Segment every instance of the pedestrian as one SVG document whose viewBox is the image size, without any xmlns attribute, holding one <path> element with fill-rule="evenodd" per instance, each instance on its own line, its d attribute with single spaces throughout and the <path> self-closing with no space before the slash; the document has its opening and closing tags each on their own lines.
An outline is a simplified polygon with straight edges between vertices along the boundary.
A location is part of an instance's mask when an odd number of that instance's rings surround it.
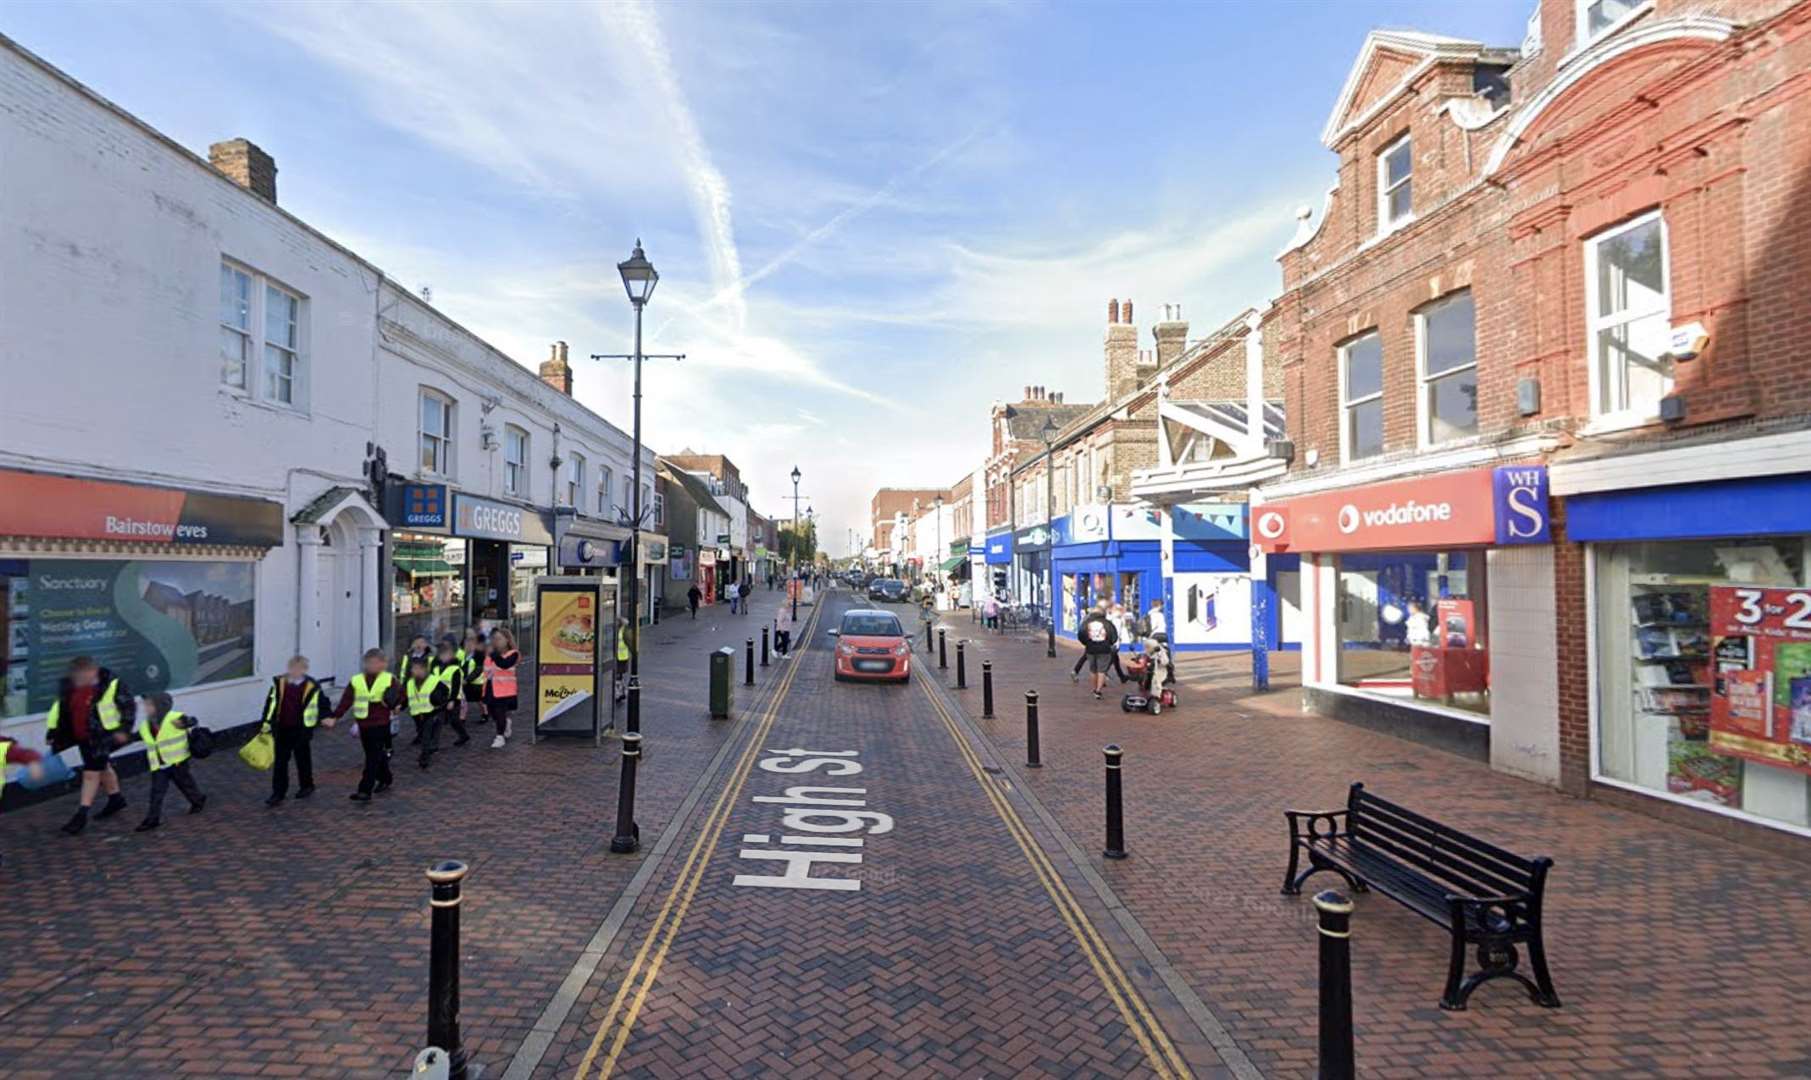
<svg viewBox="0 0 1811 1080">
<path fill-rule="evenodd" d="M 5 766 L 10 765 L 22 766 L 24 777 L 33 781 L 41 779 L 45 773 L 40 752 L 22 746 L 13 740 L 0 733 L 0 801 L 3 801 L 6 778 Z M 0 858 L 0 866 L 3 866 L 3 858 Z"/>
<path fill-rule="evenodd" d="M 471 740 L 464 721 L 463 684 L 467 666 L 462 662 L 459 641 L 451 634 L 445 634 L 440 642 L 431 670 L 433 675 L 441 681 L 446 691 L 439 722 L 451 727 L 455 734 L 454 747 L 465 746 Z"/>
<path fill-rule="evenodd" d="M 94 799 L 102 789 L 109 797 L 96 819 L 105 819 L 125 810 L 126 802 L 109 756 L 114 748 L 127 743 L 134 707 L 132 698 L 121 680 L 90 657 L 79 656 L 71 660 L 45 721 L 50 752 L 58 754 L 72 747 L 79 748 L 82 776 L 79 808 L 61 830 L 71 836 L 84 831 Z"/>
<path fill-rule="evenodd" d="M 1107 671 L 1117 666 L 1118 633 L 1102 605 L 1097 603 L 1083 619 L 1078 630 L 1078 638 L 1084 646 L 1084 659 L 1090 670 L 1092 695 L 1097 700 L 1102 699 Z M 1076 670 L 1082 665 L 1078 662 Z"/>
<path fill-rule="evenodd" d="M 502 749 L 505 745 L 513 727 L 511 715 L 518 705 L 518 673 L 516 669 L 520 658 L 512 632 L 503 627 L 497 627 L 490 633 L 490 648 L 485 661 L 486 680 L 485 695 L 486 708 L 496 733 L 491 744 L 491 749 Z"/>
<path fill-rule="evenodd" d="M 314 793 L 311 740 L 319 721 L 323 694 L 320 686 L 309 674 L 309 659 L 298 654 L 289 660 L 284 674 L 275 677 L 267 695 L 261 732 L 273 735 L 274 751 L 271 794 L 265 804 L 274 807 L 287 799 L 289 781 L 289 762 L 294 759 L 298 783 L 296 798 L 307 798 Z"/>
<path fill-rule="evenodd" d="M 1141 637 L 1146 639 L 1146 654 L 1151 657 L 1153 671 L 1159 662 L 1164 666 L 1164 676 L 1161 685 L 1166 685 L 1174 682 L 1173 654 L 1170 648 L 1167 627 L 1167 619 L 1162 599 L 1152 600 L 1149 611 L 1138 628 Z"/>
<path fill-rule="evenodd" d="M 411 657 L 403 683 L 403 693 L 406 699 L 408 712 L 418 733 L 416 741 L 421 747 L 418 759 L 419 767 L 424 770 L 429 767 L 431 757 L 437 747 L 438 728 L 450 695 L 448 686 L 433 668 L 433 660 L 425 657 Z"/>
<path fill-rule="evenodd" d="M 985 599 L 982 609 L 984 627 L 988 629 L 997 629 L 999 618 L 999 604 L 997 598 L 990 594 Z"/>
<path fill-rule="evenodd" d="M 393 777 L 389 762 L 393 742 L 392 711 L 403 707 L 404 699 L 400 682 L 388 670 L 388 660 L 382 650 L 372 648 L 363 655 L 361 672 L 351 678 L 328 723 L 330 727 L 349 712 L 353 717 L 363 753 L 364 764 L 357 790 L 349 797 L 354 802 L 370 802 L 374 793 L 383 793 L 392 785 Z"/>
<path fill-rule="evenodd" d="M 740 595 L 740 582 L 731 582 L 726 591 L 728 595 L 730 607 L 730 614 L 734 615 L 738 613 L 739 609 Z"/>
<path fill-rule="evenodd" d="M 475 628 L 467 630 L 459 656 L 463 672 L 463 699 L 460 706 L 463 712 L 469 713 L 471 705 L 476 705 L 479 720 L 484 718 L 483 693 L 485 682 L 485 670 L 483 660 L 486 652 L 485 637 L 482 631 Z"/>
<path fill-rule="evenodd" d="M 691 618 L 695 621 L 703 593 L 695 582 L 689 588 L 687 592 L 687 599 Z"/>
<path fill-rule="evenodd" d="M 741 613 L 746 616 L 749 612 L 749 600 L 752 589 L 752 578 L 744 578 L 740 586 L 740 591 Z"/>
<path fill-rule="evenodd" d="M 158 828 L 161 823 L 161 809 L 169 787 L 173 782 L 190 804 L 189 814 L 202 813 L 207 800 L 193 778 L 190 767 L 189 731 L 196 721 L 174 708 L 171 696 L 162 691 L 140 697 L 135 735 L 145 744 L 148 768 L 151 772 L 151 785 L 146 816 L 134 831 L 145 832 Z"/>
</svg>

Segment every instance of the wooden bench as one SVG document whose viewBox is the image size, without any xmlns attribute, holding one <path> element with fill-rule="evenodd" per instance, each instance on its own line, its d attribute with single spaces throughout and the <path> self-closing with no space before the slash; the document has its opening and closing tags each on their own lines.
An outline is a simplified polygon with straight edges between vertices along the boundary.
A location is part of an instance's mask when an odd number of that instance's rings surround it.
<svg viewBox="0 0 1811 1080">
<path fill-rule="evenodd" d="M 1551 858 L 1524 858 L 1366 792 L 1362 783 L 1351 785 L 1346 809 L 1323 812 L 1285 810 L 1291 834 L 1289 864 L 1281 892 L 1298 896 L 1304 879 L 1326 869 L 1341 875 L 1356 892 L 1377 891 L 1450 931 L 1452 941 L 1448 975 L 1440 1007 L 1462 1011 L 1473 989 L 1489 979 L 1508 977 L 1520 982 L 1539 1006 L 1559 1007 L 1547 965 L 1542 934 L 1542 901 Z M 1466 946 L 1475 945 L 1480 971 L 1466 978 Z M 1518 972 L 1518 945 L 1526 945 L 1533 980 Z M 1299 869 L 1304 854 L 1310 866 Z"/>
</svg>

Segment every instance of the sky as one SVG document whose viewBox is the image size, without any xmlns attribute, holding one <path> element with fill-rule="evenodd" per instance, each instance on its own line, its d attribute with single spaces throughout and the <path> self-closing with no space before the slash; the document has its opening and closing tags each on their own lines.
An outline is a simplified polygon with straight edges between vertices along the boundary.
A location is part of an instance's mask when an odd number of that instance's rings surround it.
<svg viewBox="0 0 1811 1080">
<path fill-rule="evenodd" d="M 687 357 L 647 362 L 643 436 L 655 450 L 728 453 L 762 513 L 789 517 L 793 466 L 832 555 L 865 525 L 874 488 L 949 486 L 977 468 L 988 449 L 988 407 L 1038 383 L 1081 403 L 1103 397 L 1102 337 L 1108 298 L 1134 298 L 1143 346 L 1163 304 L 1180 304 L 1194 339 L 1281 290 L 1275 255 L 1292 234 L 1297 206 L 1320 208 L 1336 163 L 1317 138 L 1368 30 L 1407 27 L 1504 45 L 1518 44 L 1534 0 L 1262 0 L 1189 3 L 821 2 L 213 3 L 0 0 L 0 30 L 192 150 L 245 136 L 276 157 L 281 205 L 414 288 L 431 287 L 434 305 L 532 369 L 557 339 L 571 342 L 577 398 L 627 431 L 631 417 L 629 364 L 578 358 L 632 349 L 633 315 L 614 267 L 640 239 L 662 278 L 646 313 L 646 351 Z"/>
</svg>

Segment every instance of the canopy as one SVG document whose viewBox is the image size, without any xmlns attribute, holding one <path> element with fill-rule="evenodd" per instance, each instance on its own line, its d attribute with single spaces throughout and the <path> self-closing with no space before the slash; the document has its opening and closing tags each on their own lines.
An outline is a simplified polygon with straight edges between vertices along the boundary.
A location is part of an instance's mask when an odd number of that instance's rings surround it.
<svg viewBox="0 0 1811 1080">
<path fill-rule="evenodd" d="M 965 556 L 953 556 L 942 563 L 940 569 L 945 573 L 949 573 L 968 563 L 967 557 Z"/>
</svg>

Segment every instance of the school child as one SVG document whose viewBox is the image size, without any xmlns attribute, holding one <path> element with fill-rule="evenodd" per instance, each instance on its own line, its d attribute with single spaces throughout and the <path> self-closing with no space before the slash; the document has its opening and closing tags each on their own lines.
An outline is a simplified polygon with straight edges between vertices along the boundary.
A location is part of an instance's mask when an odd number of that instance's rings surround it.
<svg viewBox="0 0 1811 1080">
<path fill-rule="evenodd" d="M 261 731 L 273 735 L 274 753 L 271 794 L 265 804 L 274 807 L 287 799 L 289 783 L 289 763 L 293 756 L 299 786 L 295 798 L 308 798 L 314 791 L 311 740 L 319 721 L 325 697 L 321 687 L 308 673 L 309 662 L 306 656 L 298 655 L 289 659 L 285 674 L 274 678 L 267 696 Z"/>
<path fill-rule="evenodd" d="M 162 804 L 172 782 L 189 801 L 191 814 L 201 813 L 207 801 L 192 776 L 190 768 L 189 730 L 195 726 L 195 720 L 174 709 L 171 695 L 162 692 L 141 696 L 134 734 L 146 747 L 148 767 L 151 771 L 151 786 L 146 816 L 134 831 L 143 832 L 160 827 Z"/>
<path fill-rule="evenodd" d="M 483 703 L 485 682 L 486 634 L 474 628 L 467 631 L 459 655 L 464 670 L 463 683 L 463 711 L 470 712 L 469 705 L 477 705 L 478 720 L 483 720 L 485 716 Z"/>
<path fill-rule="evenodd" d="M 392 740 L 392 711 L 404 707 L 402 684 L 388 670 L 388 660 L 382 650 L 372 648 L 364 654 L 361 672 L 350 679 L 329 723 L 330 728 L 340 718 L 351 713 L 356 723 L 364 755 L 364 767 L 357 790 L 349 797 L 352 801 L 369 802 L 374 794 L 386 791 L 394 781 L 389 762 Z"/>
<path fill-rule="evenodd" d="M 409 648 L 402 658 L 397 668 L 397 680 L 406 679 L 413 663 L 417 659 L 425 659 L 432 665 L 434 650 L 429 638 L 424 635 L 415 635 L 411 640 Z M 411 745 L 420 745 L 422 741 L 422 730 L 418 724 Z"/>
<path fill-rule="evenodd" d="M 462 690 L 466 669 L 458 654 L 459 650 L 457 640 L 450 634 L 442 638 L 431 672 L 444 683 L 446 700 L 442 712 L 442 721 L 454 730 L 456 737 L 453 745 L 462 746 L 469 742 L 469 735 L 464 724 Z"/>
<path fill-rule="evenodd" d="M 22 746 L 0 733 L 0 797 L 3 797 L 6 780 L 5 765 L 22 765 L 24 777 L 33 781 L 39 780 L 44 774 L 42 755 L 38 752 Z"/>
<path fill-rule="evenodd" d="M 428 768 L 431 756 L 437 747 L 438 729 L 450 695 L 449 687 L 432 668 L 432 659 L 425 657 L 411 657 L 403 688 L 408 710 L 418 733 L 417 741 L 421 746 L 418 765 L 423 769 Z"/>
</svg>

